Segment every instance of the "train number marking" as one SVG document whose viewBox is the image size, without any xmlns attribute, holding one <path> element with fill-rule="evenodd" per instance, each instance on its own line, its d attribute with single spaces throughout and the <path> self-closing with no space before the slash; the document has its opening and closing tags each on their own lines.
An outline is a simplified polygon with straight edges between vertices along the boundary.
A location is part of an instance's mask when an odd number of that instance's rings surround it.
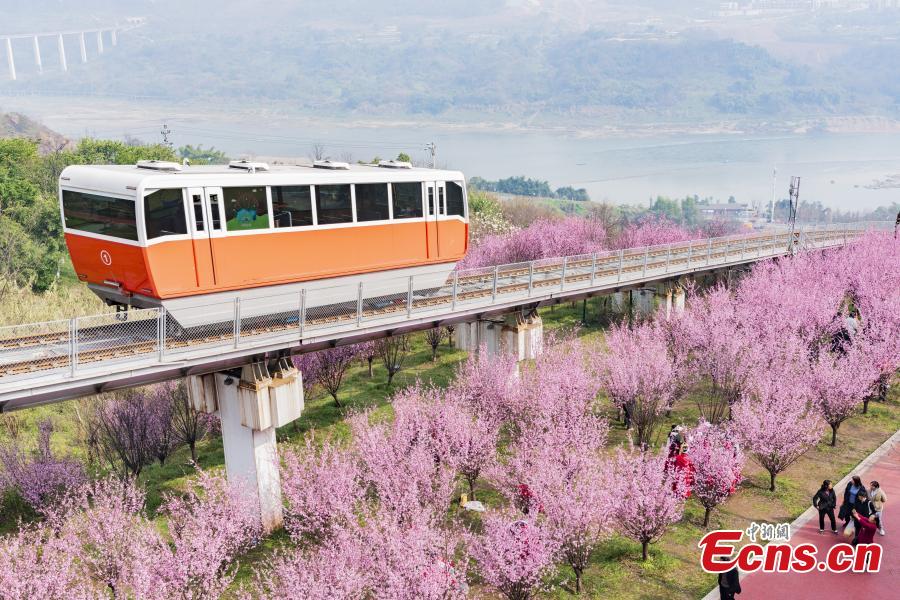
<svg viewBox="0 0 900 600">
<path fill-rule="evenodd" d="M 112 264 L 112 258 L 110 254 L 107 250 L 102 250 L 100 253 L 100 259 L 104 265 L 109 266 Z"/>
</svg>

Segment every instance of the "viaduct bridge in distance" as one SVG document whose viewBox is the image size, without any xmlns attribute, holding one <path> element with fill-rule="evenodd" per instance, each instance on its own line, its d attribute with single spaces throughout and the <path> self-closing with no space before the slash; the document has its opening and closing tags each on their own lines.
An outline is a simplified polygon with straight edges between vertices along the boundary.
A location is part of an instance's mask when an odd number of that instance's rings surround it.
<svg viewBox="0 0 900 600">
<path fill-rule="evenodd" d="M 457 271 L 440 287 L 412 276 L 401 282 L 387 280 L 355 285 L 308 289 L 295 294 L 205 305 L 203 324 L 182 328 L 162 309 L 146 309 L 0 328 L 0 412 L 185 377 L 193 406 L 200 411 L 220 415 L 227 475 L 240 478 L 257 494 L 262 526 L 269 531 L 282 523 L 282 506 L 274 429 L 297 419 L 303 409 L 302 376 L 290 360 L 291 355 L 452 324 L 456 324 L 456 346 L 470 351 L 511 352 L 523 361 L 541 353 L 543 331 L 537 307 L 612 293 L 620 301 L 624 292 L 638 293 L 637 310 L 651 313 L 658 295 L 667 312 L 684 310 L 684 281 L 698 275 L 724 272 L 798 251 L 820 251 L 850 243 L 868 229 L 892 227 L 891 223 L 811 227 L 794 231 L 770 231 Z M 407 289 L 406 293 L 384 293 L 383 289 Z"/>
<path fill-rule="evenodd" d="M 88 46 L 91 37 L 92 52 L 99 56 L 105 53 L 107 40 L 110 47 L 117 47 L 119 34 L 144 25 L 147 20 L 143 17 L 132 17 L 112 25 L 93 28 L 46 32 L 14 34 L 0 34 L 0 44 L 5 50 L 7 61 L 7 71 L 9 79 L 15 81 L 18 77 L 16 53 L 18 52 L 21 66 L 21 55 L 28 52 L 26 44 L 30 41 L 34 69 L 41 75 L 44 71 L 44 51 L 47 45 L 55 43 L 57 57 L 55 66 L 64 72 L 68 72 L 69 62 L 67 51 L 67 42 L 70 48 L 77 42 L 81 63 L 87 63 L 89 55 Z"/>
</svg>

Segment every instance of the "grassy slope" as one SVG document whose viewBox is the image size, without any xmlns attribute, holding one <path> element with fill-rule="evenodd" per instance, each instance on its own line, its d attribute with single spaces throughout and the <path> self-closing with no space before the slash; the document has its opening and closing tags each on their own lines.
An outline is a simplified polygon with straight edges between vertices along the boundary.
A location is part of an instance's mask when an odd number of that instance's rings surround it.
<svg viewBox="0 0 900 600">
<path fill-rule="evenodd" d="M 776 493 L 768 493 L 768 474 L 752 462 L 748 464 L 739 493 L 711 516 L 711 528 L 744 528 L 751 520 L 788 521 L 800 514 L 823 479 L 837 480 L 900 427 L 900 391 L 895 386 L 887 403 L 870 405 L 870 413 L 850 420 L 842 427 L 837 448 L 830 448 L 825 430 L 822 442 L 780 477 Z M 692 499 L 687 506 L 684 520 L 672 528 L 659 543 L 651 546 L 651 557 L 645 564 L 640 561 L 640 545 L 616 536 L 597 551 L 585 576 L 583 597 L 650 598 L 697 598 L 713 587 L 713 578 L 698 569 L 696 543 L 702 535 L 703 508 Z M 340 395 L 344 408 L 338 409 L 330 397 L 320 393 L 308 400 L 302 418 L 277 432 L 279 443 L 297 443 L 308 431 L 315 430 L 317 435 L 349 436 L 344 417 L 348 411 L 372 407 L 388 413 L 390 393 L 418 381 L 443 386 L 452 378 L 455 366 L 466 354 L 442 345 L 437 362 L 430 362 L 430 350 L 421 334 L 415 336 L 407 368 L 395 377 L 393 389 L 387 387 L 385 370 L 376 363 L 374 377 L 369 379 L 366 365 L 352 367 Z M 148 507 L 155 510 L 164 494 L 180 490 L 191 473 L 188 449 L 182 448 L 162 466 L 152 465 L 140 476 L 148 491 Z M 75 432 L 72 401 L 18 412 L 25 438 L 33 437 L 38 419 L 52 415 L 58 431 L 54 444 L 57 449 L 82 454 Z M 238 584 L 251 576 L 253 566 L 264 564 L 273 550 L 286 541 L 284 533 L 276 533 L 243 559 L 239 573 Z M 547 330 L 580 326 L 581 304 L 544 309 L 542 316 Z M 200 443 L 198 462 L 202 468 L 223 469 L 224 461 L 221 440 L 217 437 Z M 694 423 L 699 413 L 690 398 L 679 404 L 659 430 L 661 438 L 672 423 Z M 14 530 L 17 519 L 31 516 L 19 504 L 7 500 L 0 510 L 0 531 Z M 571 597 L 571 569 L 562 566 L 554 580 L 553 598 Z M 613 411 L 607 411 L 612 423 L 610 444 L 624 443 L 626 434 Z M 579 329 L 582 339 L 601 340 L 603 331 L 591 325 Z M 478 498 L 493 506 L 500 502 L 499 496 L 491 490 L 483 490 Z"/>
</svg>

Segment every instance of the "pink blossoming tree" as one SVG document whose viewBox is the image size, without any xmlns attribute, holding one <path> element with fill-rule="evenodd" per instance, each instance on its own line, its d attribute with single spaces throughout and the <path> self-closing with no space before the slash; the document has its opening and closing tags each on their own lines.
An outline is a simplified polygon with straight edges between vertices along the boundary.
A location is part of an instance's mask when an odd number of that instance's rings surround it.
<svg viewBox="0 0 900 600">
<path fill-rule="evenodd" d="M 666 452 L 658 453 L 633 449 L 629 451 L 619 450 L 615 459 L 615 477 L 611 480 L 617 482 L 616 489 L 614 526 L 626 536 L 641 544 L 643 560 L 647 560 L 649 544 L 658 540 L 671 525 L 679 521 L 682 517 L 686 493 L 684 478 L 666 467 Z"/>
<path fill-rule="evenodd" d="M 0 474 L 0 490 L 7 488 L 14 488 L 32 508 L 40 512 L 52 504 L 63 494 L 82 485 L 86 480 L 84 469 L 80 463 L 74 460 L 56 457 L 50 447 L 53 425 L 48 418 L 38 424 L 38 446 L 34 456 L 29 457 L 16 442 L 0 446 L 0 462 L 3 466 L 3 470 Z"/>
<path fill-rule="evenodd" d="M 314 448 L 312 436 L 307 436 L 303 449 L 284 448 L 281 452 L 282 493 L 287 503 L 285 526 L 294 538 L 310 537 L 318 541 L 334 533 L 336 528 L 344 527 L 356 518 L 364 493 L 359 465 L 350 451 L 338 447 L 329 441 L 324 442 L 319 449 Z"/>
<path fill-rule="evenodd" d="M 811 400 L 811 393 L 803 383 L 801 371 L 786 369 L 786 372 L 759 377 L 752 392 L 734 406 L 731 423 L 734 434 L 758 464 L 770 474 L 770 491 L 774 491 L 778 474 L 784 471 L 818 442 L 822 422 Z"/>
<path fill-rule="evenodd" d="M 595 354 L 597 367 L 603 387 L 614 405 L 625 412 L 627 428 L 633 426 L 636 432 L 636 443 L 643 448 L 649 447 L 654 440 L 661 415 L 670 408 L 674 400 L 678 377 L 674 363 L 670 360 L 665 332 L 659 324 L 645 323 L 630 329 L 624 326 L 613 327 L 606 335 L 607 351 Z"/>
<path fill-rule="evenodd" d="M 554 571 L 554 558 L 559 549 L 549 532 L 532 517 L 523 518 L 518 513 L 491 513 L 486 515 L 483 521 L 484 533 L 473 541 L 470 554 L 477 562 L 477 570 L 485 581 L 510 600 L 529 600 L 541 587 L 543 580 Z"/>
<path fill-rule="evenodd" d="M 708 527 L 711 512 L 733 494 L 741 481 L 745 458 L 740 446 L 726 428 L 702 421 L 688 436 L 689 441 L 687 455 L 694 469 L 692 489 L 693 494 L 705 509 L 703 526 Z"/>
</svg>

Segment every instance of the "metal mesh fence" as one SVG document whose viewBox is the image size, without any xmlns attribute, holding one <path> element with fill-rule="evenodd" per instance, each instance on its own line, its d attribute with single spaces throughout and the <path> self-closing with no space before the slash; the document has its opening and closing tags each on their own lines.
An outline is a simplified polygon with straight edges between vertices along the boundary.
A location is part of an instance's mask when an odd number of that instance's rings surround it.
<svg viewBox="0 0 900 600">
<path fill-rule="evenodd" d="M 441 309 L 449 310 L 453 300 L 453 279 L 451 274 L 449 281 L 442 277 L 438 280 L 432 279 L 424 281 L 419 281 L 420 278 L 414 278 L 413 283 L 413 295 L 411 308 L 413 313 L 431 311 Z"/>
<path fill-rule="evenodd" d="M 540 259 L 533 261 L 533 269 L 532 286 L 534 290 L 545 290 L 546 288 L 560 285 L 563 267 L 563 259 L 559 258 L 550 258 L 546 259 Z"/>
<path fill-rule="evenodd" d="M 104 364 L 158 357 L 159 347 L 159 309 L 153 308 L 76 318 L 75 359 L 75 368 L 89 368 Z"/>
<path fill-rule="evenodd" d="M 522 262 L 501 266 L 497 272 L 497 294 L 508 297 L 514 295 L 527 295 L 529 290 L 529 281 L 532 275 L 530 263 L 526 262 Z"/>
<path fill-rule="evenodd" d="M 72 329 L 73 323 L 70 319 L 38 323 L 0 327 L 0 380 L 6 377 L 31 374 L 70 368 Z"/>
<path fill-rule="evenodd" d="M 362 305 L 362 321 L 368 321 L 407 315 L 410 284 L 410 277 L 400 277 L 377 283 L 368 283 L 363 286 Z"/>
<path fill-rule="evenodd" d="M 359 285 L 347 285 L 307 290 L 306 301 L 306 320 L 304 324 L 304 331 L 341 326 L 355 323 L 357 318 L 357 309 Z"/>
<path fill-rule="evenodd" d="M 486 267 L 482 268 L 470 269 L 458 272 L 457 297 L 457 305 L 471 304 L 475 302 L 481 302 L 486 298 L 490 298 L 492 295 L 494 275 L 494 267 Z"/>
<path fill-rule="evenodd" d="M 275 339 L 286 336 L 294 337 L 299 336 L 299 326 L 301 315 L 301 295 L 293 294 L 282 294 L 257 298 L 244 299 L 239 304 L 238 316 L 239 320 L 238 335 L 238 344 L 266 339 Z"/>
<path fill-rule="evenodd" d="M 213 347 L 228 347 L 233 346 L 235 306 L 234 301 L 221 301 L 181 309 L 173 313 L 166 313 L 165 320 L 164 354 L 176 354 Z"/>
</svg>

